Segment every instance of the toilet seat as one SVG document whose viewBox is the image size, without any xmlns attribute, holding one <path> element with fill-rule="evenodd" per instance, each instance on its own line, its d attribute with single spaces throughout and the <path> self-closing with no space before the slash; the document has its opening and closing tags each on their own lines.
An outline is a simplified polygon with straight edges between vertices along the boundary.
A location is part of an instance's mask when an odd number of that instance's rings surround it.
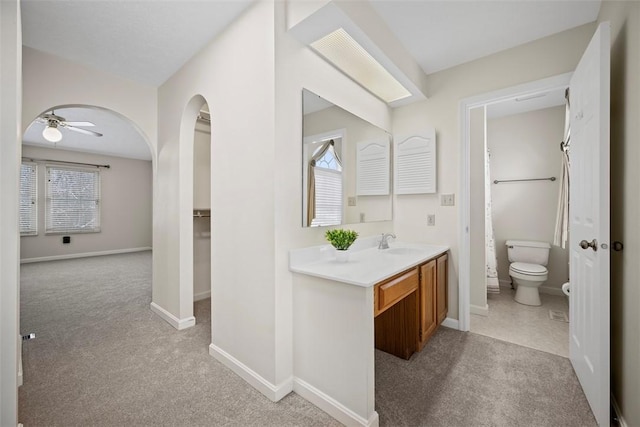
<svg viewBox="0 0 640 427">
<path fill-rule="evenodd" d="M 525 263 L 521 262 L 515 262 L 510 265 L 510 272 L 517 273 L 529 276 L 547 276 L 548 270 L 544 266 L 536 264 Z"/>
</svg>

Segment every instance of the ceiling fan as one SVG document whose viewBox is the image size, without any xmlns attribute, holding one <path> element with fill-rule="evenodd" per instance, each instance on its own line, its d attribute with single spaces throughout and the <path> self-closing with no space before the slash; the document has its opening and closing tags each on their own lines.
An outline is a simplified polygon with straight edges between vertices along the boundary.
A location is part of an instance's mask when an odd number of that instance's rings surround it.
<svg viewBox="0 0 640 427">
<path fill-rule="evenodd" d="M 98 137 L 104 136 L 100 133 L 79 127 L 79 126 L 86 127 L 91 127 L 96 125 L 94 123 L 86 121 L 66 121 L 66 119 L 60 116 L 55 115 L 53 109 L 50 114 L 46 113 L 38 117 L 35 121 L 46 125 L 46 126 L 42 133 L 43 137 L 48 141 L 53 142 L 59 142 L 62 138 L 62 134 L 58 128 L 61 127 L 75 132 Z"/>
</svg>

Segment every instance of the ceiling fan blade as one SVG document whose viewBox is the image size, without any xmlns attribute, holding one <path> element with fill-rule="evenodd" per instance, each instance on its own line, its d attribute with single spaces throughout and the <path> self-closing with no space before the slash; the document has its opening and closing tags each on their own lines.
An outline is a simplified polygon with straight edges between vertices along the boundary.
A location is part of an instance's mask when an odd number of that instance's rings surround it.
<svg viewBox="0 0 640 427">
<path fill-rule="evenodd" d="M 65 121 L 64 123 L 70 126 L 74 126 L 91 127 L 95 126 L 95 124 L 91 122 L 85 121 Z"/>
<path fill-rule="evenodd" d="M 103 134 L 89 130 L 84 129 L 68 125 L 69 124 L 61 124 L 62 126 L 63 127 L 69 130 L 80 133 L 93 136 L 101 137 L 104 135 Z"/>
</svg>

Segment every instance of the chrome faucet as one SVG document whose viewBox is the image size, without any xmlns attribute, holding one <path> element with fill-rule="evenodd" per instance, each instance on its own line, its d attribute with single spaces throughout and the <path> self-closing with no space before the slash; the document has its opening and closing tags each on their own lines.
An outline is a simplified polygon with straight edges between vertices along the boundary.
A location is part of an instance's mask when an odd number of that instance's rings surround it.
<svg viewBox="0 0 640 427">
<path fill-rule="evenodd" d="M 395 239 L 396 235 L 392 233 L 382 233 L 382 235 L 381 239 L 379 243 L 378 249 L 387 249 L 389 248 L 388 239 L 390 237 Z"/>
</svg>

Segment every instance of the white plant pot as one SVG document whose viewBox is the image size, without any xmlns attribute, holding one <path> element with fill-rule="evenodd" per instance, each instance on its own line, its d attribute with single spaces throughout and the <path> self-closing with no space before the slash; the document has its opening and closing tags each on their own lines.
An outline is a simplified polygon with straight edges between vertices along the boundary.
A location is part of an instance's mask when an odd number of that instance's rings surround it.
<svg viewBox="0 0 640 427">
<path fill-rule="evenodd" d="M 341 262 L 343 263 L 348 262 L 349 256 L 349 251 L 347 250 L 336 250 L 335 258 L 337 262 Z"/>
</svg>

